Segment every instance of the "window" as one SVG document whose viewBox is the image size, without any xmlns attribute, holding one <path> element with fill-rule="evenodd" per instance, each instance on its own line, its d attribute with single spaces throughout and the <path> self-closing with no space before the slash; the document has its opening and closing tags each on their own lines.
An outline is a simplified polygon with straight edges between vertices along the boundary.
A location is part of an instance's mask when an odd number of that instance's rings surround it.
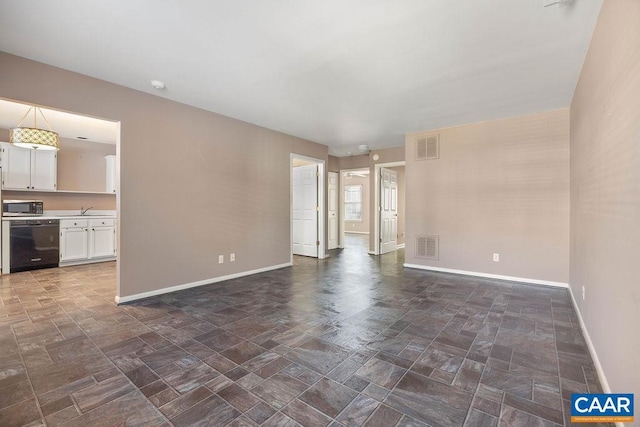
<svg viewBox="0 0 640 427">
<path fill-rule="evenodd" d="M 362 221 L 362 185 L 345 185 L 344 189 L 345 193 L 344 195 L 345 215 L 344 219 L 348 221 Z"/>
</svg>

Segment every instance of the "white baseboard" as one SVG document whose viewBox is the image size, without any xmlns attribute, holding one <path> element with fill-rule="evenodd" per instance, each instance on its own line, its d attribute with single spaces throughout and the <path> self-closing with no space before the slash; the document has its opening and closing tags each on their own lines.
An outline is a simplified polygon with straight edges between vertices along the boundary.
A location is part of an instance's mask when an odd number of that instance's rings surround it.
<svg viewBox="0 0 640 427">
<path fill-rule="evenodd" d="M 292 266 L 291 262 L 238 273 L 198 281 L 159 289 L 123 297 L 117 296 L 115 298 L 116 304 L 120 304 L 159 295 L 187 289 L 237 278 L 274 270 Z"/>
<path fill-rule="evenodd" d="M 443 268 L 412 264 L 404 264 L 404 267 L 418 269 L 440 272 L 487 278 L 502 280 L 520 282 L 548 286 L 564 288 L 569 288 L 568 283 L 550 281 L 518 277 L 484 273 L 461 270 Z"/>
<path fill-rule="evenodd" d="M 351 231 L 345 230 L 345 233 L 348 234 L 359 234 L 368 235 L 369 233 L 370 232 L 353 231 Z"/>
<path fill-rule="evenodd" d="M 490 274 L 450 269 L 410 264 L 404 264 L 405 267 L 448 273 L 460 274 L 465 275 L 504 280 L 521 282 L 548 286 L 559 287 L 568 289 L 572 304 L 578 318 L 580 327 L 584 337 L 601 385 L 604 393 L 611 393 L 611 389 L 605 375 L 604 371 L 600 362 L 595 348 L 581 314 L 579 310 L 572 290 L 568 283 L 557 282 L 516 277 Z M 615 425 L 623 426 L 622 422 Z"/>
<path fill-rule="evenodd" d="M 596 371 L 604 393 L 611 393 L 611 389 L 609 385 L 596 352 L 596 350 L 591 339 L 585 324 L 582 317 L 581 313 L 578 308 L 576 300 L 572 291 L 571 287 L 569 287 L 569 292 L 574 309 L 578 318 L 581 329 L 594 364 Z"/>
<path fill-rule="evenodd" d="M 90 259 L 86 260 L 74 261 L 61 262 L 59 263 L 59 267 L 63 267 L 80 265 L 96 263 L 112 261 L 114 261 L 118 258 L 114 257 L 106 257 L 108 258 Z"/>
<path fill-rule="evenodd" d="M 405 248 L 405 243 L 401 243 L 403 244 L 398 244 L 397 247 L 397 249 Z"/>
</svg>

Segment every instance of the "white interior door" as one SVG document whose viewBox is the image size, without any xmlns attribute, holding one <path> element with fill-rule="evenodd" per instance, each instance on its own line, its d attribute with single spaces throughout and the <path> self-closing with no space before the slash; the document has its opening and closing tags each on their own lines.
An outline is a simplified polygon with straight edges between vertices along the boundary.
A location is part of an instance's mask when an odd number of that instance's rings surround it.
<svg viewBox="0 0 640 427">
<path fill-rule="evenodd" d="M 329 172 L 328 175 L 328 249 L 334 249 L 338 247 L 339 235 L 338 197 L 339 198 L 338 188 L 339 182 L 339 174 L 334 172 Z"/>
<path fill-rule="evenodd" d="M 314 257 L 318 257 L 318 168 L 316 164 L 312 165 L 301 166 L 293 168 L 292 217 L 292 250 L 294 255 L 301 255 Z"/>
<path fill-rule="evenodd" d="M 398 221 L 397 202 L 398 183 L 397 180 L 397 172 L 385 168 L 381 168 L 380 221 L 380 254 L 388 253 L 397 249 L 397 225 Z"/>
</svg>

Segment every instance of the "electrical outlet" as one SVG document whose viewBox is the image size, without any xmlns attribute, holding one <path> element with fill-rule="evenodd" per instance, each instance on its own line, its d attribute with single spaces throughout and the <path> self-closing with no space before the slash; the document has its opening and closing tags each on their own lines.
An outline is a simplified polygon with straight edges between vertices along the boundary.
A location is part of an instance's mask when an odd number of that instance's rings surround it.
<svg viewBox="0 0 640 427">
<path fill-rule="evenodd" d="M 231 253 L 230 256 L 230 262 L 234 262 L 235 260 L 235 253 Z"/>
<path fill-rule="evenodd" d="M 224 263 L 224 255 L 219 255 L 218 261 L 220 265 L 221 264 Z"/>
<path fill-rule="evenodd" d="M 584 301 L 586 297 L 585 292 L 586 294 L 585 288 L 586 287 L 582 286 L 582 297 L 583 301 Z"/>
<path fill-rule="evenodd" d="M 493 261 L 495 262 L 499 262 L 500 255 L 498 253 L 494 253 L 493 256 Z"/>
</svg>

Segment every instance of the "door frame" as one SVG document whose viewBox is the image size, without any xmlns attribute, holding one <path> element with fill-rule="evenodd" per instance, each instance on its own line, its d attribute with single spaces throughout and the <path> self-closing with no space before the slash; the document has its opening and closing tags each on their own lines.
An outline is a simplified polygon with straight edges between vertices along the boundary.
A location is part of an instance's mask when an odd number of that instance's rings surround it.
<svg viewBox="0 0 640 427">
<path fill-rule="evenodd" d="M 0 96 L 1 100 L 22 104 L 26 106 L 33 106 L 62 112 L 83 117 L 88 117 L 105 121 L 110 122 L 115 124 L 115 136 L 116 142 L 115 167 L 116 207 L 116 238 L 115 242 L 116 260 L 116 275 L 115 294 L 114 299 L 116 304 L 119 304 L 121 292 L 121 258 L 119 253 L 120 243 L 120 231 L 122 227 L 121 204 L 121 130 L 122 124 L 121 120 L 69 110 L 51 105 L 41 104 L 30 102 L 20 99 L 11 98 Z M 9 222 L 3 222 L 0 233 L 0 274 L 4 275 L 9 274 L 10 268 L 9 256 L 1 249 L 9 247 Z M 0 185 L 0 196 L 2 192 Z"/>
<path fill-rule="evenodd" d="M 370 171 L 370 167 L 359 167 L 361 168 L 339 169 L 339 213 L 340 217 L 339 226 L 339 231 L 338 248 L 344 249 L 345 231 L 344 208 L 344 193 L 345 179 L 343 178 L 343 174 L 351 172 L 356 172 L 366 170 Z M 370 209 L 370 205 L 365 207 L 363 204 L 363 209 Z"/>
<path fill-rule="evenodd" d="M 340 219 L 342 210 L 340 204 L 340 191 L 341 175 L 339 171 L 338 172 L 328 171 L 327 174 L 327 250 L 331 250 L 329 247 L 330 235 L 330 227 L 329 223 L 330 219 L 328 210 L 331 204 L 329 189 L 330 186 L 329 182 L 331 174 L 336 174 L 338 179 L 337 184 L 337 190 L 338 194 L 335 194 L 338 196 L 336 202 L 336 215 L 338 216 L 337 229 L 337 239 L 336 248 L 341 248 L 340 243 L 340 232 L 341 228 Z"/>
<path fill-rule="evenodd" d="M 374 225 L 373 229 L 374 241 L 373 255 L 380 255 L 380 235 L 381 213 L 381 199 L 380 195 L 381 187 L 381 168 L 389 168 L 401 166 L 406 166 L 406 161 L 399 161 L 397 162 L 381 163 L 375 164 L 375 173 L 373 197 L 375 214 L 374 217 Z"/>
<path fill-rule="evenodd" d="M 295 153 L 290 153 L 290 162 L 289 166 L 290 178 L 290 206 L 289 210 L 290 228 L 289 241 L 290 261 L 293 265 L 293 177 L 293 163 L 295 158 L 313 163 L 318 166 L 318 211 L 317 232 L 319 244 L 318 247 L 318 259 L 323 259 L 327 257 L 326 248 L 326 235 L 325 231 L 326 215 L 326 209 L 325 202 L 326 196 L 325 192 L 326 170 L 326 164 L 325 160 L 315 158 Z"/>
</svg>

